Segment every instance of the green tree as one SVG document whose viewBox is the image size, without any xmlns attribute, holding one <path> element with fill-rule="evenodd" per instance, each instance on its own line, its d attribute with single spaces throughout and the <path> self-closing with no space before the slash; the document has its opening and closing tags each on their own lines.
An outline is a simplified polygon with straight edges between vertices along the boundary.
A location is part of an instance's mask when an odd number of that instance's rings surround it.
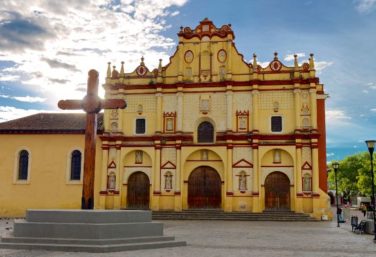
<svg viewBox="0 0 376 257">
<path fill-rule="evenodd" d="M 350 196 L 362 195 L 365 196 L 371 196 L 372 189 L 371 188 L 370 160 L 369 152 L 364 152 L 353 155 L 347 157 L 339 162 L 339 168 L 337 172 L 338 188 L 338 193 L 342 193 L 345 199 L 349 199 Z M 328 176 L 329 186 L 330 189 L 335 190 L 335 176 L 333 168 L 331 163 L 327 166 L 332 169 Z"/>
</svg>

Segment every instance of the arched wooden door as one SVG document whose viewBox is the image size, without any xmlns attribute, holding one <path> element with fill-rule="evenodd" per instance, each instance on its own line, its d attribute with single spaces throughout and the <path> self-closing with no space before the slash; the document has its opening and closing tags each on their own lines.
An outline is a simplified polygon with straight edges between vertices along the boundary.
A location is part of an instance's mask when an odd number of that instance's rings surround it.
<svg viewBox="0 0 376 257">
<path fill-rule="evenodd" d="M 132 174 L 131 175 L 128 180 L 127 195 L 127 208 L 132 209 L 149 209 L 150 195 L 150 184 L 148 176 L 145 173 L 141 172 L 136 172 Z"/>
<path fill-rule="evenodd" d="M 215 169 L 206 166 L 202 166 L 197 168 L 190 174 L 188 182 L 188 204 L 189 208 L 221 208 L 221 180 L 219 175 Z"/>
<path fill-rule="evenodd" d="M 280 172 L 273 172 L 266 177 L 265 184 L 265 209 L 272 210 L 277 210 L 290 209 L 290 182 L 287 176 Z"/>
</svg>

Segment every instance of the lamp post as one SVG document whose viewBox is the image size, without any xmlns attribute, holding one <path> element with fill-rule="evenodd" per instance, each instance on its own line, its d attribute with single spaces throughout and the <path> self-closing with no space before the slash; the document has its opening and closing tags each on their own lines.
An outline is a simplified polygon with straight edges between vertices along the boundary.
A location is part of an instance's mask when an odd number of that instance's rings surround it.
<svg viewBox="0 0 376 257">
<path fill-rule="evenodd" d="M 337 176 L 337 172 L 339 167 L 339 163 L 337 162 L 333 162 L 332 165 L 333 168 L 335 173 L 335 178 L 336 194 L 336 205 L 337 211 L 336 209 L 337 219 L 337 227 L 340 227 L 339 222 L 340 224 L 340 212 L 338 198 L 338 191 Z"/>
<path fill-rule="evenodd" d="M 375 192 L 374 177 L 373 158 L 373 154 L 375 146 L 376 140 L 367 140 L 366 143 L 370 154 L 371 168 L 372 187 L 372 198 L 371 196 L 372 202 L 373 217 L 374 225 L 374 242 L 376 242 L 376 224 L 375 207 L 376 207 L 375 200 Z"/>
</svg>

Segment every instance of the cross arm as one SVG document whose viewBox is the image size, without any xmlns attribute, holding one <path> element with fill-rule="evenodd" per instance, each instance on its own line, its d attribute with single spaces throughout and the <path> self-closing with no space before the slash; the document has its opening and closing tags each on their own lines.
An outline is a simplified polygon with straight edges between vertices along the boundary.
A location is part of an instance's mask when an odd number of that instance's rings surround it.
<svg viewBox="0 0 376 257">
<path fill-rule="evenodd" d="M 67 110 L 75 110 L 82 109 L 82 101 L 80 100 L 61 100 L 58 102 L 58 106 L 60 109 Z"/>
</svg>

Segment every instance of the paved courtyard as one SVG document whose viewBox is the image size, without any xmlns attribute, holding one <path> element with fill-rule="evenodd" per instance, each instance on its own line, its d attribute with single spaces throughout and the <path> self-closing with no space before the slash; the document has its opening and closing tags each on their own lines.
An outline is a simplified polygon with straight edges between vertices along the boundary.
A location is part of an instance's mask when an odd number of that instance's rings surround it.
<svg viewBox="0 0 376 257">
<path fill-rule="evenodd" d="M 95 254 L 91 253 L 53 252 L 49 251 L 33 250 L 34 251 L 0 249 L 0 257 L 70 257 L 102 257 L 106 256 L 121 257 L 152 257 L 156 256 L 183 257 L 187 256 L 204 257 L 236 256 L 275 257 L 293 256 L 306 257 L 317 257 L 321 256 L 330 257 L 336 256 L 341 257 L 353 256 L 360 257 L 376 257 L 376 244 L 372 242 L 373 235 L 359 235 L 351 232 L 350 224 L 341 224 L 341 228 L 337 228 L 335 222 L 264 222 L 238 221 L 164 221 L 166 235 L 173 235 L 180 240 L 185 240 L 189 245 L 185 247 L 167 248 L 152 250 L 140 250 L 136 251 Z M 0 234 L 7 233 L 6 228 L 12 227 L 12 220 L 0 220 Z"/>
</svg>

